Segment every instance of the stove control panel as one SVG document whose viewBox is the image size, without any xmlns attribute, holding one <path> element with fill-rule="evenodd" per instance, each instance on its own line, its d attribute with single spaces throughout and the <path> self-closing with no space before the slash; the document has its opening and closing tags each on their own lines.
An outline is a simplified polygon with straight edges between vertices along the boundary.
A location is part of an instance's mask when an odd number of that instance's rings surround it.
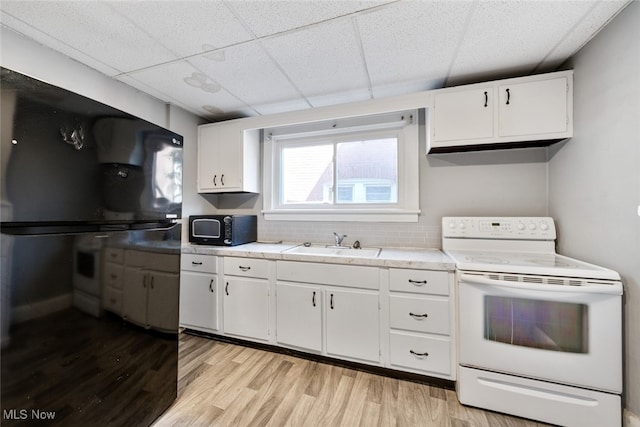
<svg viewBox="0 0 640 427">
<path fill-rule="evenodd" d="M 554 221 L 551 217 L 443 217 L 442 222 L 442 233 L 443 237 L 457 238 L 496 239 L 531 240 L 556 240 L 556 231 Z"/>
</svg>

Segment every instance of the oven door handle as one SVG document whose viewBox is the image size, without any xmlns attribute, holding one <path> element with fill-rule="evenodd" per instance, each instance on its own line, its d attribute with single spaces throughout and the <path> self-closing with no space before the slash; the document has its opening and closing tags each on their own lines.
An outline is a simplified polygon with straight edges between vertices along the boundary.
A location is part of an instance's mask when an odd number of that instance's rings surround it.
<svg viewBox="0 0 640 427">
<path fill-rule="evenodd" d="M 582 294 L 592 293 L 593 294 L 601 294 L 622 295 L 622 286 L 618 281 L 614 284 L 563 285 L 543 284 L 534 283 L 514 282 L 502 280 L 492 279 L 476 275 L 461 273 L 459 277 L 459 282 L 468 282 L 491 286 L 521 290 L 559 292 Z"/>
</svg>

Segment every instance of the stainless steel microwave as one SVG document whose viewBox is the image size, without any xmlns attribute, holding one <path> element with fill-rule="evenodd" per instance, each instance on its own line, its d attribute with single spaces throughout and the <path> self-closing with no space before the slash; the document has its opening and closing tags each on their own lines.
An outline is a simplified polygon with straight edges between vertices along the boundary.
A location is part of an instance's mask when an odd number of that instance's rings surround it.
<svg viewBox="0 0 640 427">
<path fill-rule="evenodd" d="M 198 215 L 189 217 L 189 241 L 196 244 L 220 246 L 234 246 L 246 243 L 257 241 L 257 216 L 253 215 Z"/>
</svg>

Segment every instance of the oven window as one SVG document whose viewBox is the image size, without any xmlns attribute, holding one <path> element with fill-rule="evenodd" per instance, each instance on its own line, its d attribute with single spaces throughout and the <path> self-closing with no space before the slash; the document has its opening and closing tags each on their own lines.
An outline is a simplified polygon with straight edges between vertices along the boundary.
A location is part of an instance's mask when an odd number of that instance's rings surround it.
<svg viewBox="0 0 640 427">
<path fill-rule="evenodd" d="M 494 296 L 485 296 L 484 303 L 485 315 L 484 336 L 487 340 L 521 346 L 555 351 L 575 353 L 588 353 L 588 305 L 580 304 Z"/>
</svg>

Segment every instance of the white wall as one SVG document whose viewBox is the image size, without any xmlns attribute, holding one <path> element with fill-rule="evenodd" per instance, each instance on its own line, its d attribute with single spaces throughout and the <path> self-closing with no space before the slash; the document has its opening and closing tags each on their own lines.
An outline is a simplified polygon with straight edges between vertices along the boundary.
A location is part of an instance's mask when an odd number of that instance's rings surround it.
<svg viewBox="0 0 640 427">
<path fill-rule="evenodd" d="M 626 333 L 625 401 L 627 409 L 640 414 L 640 316 L 640 218 L 637 211 L 640 204 L 640 3 L 633 2 L 573 58 L 574 78 L 574 137 L 565 144 L 550 151 L 549 172 L 549 194 L 550 215 L 556 218 L 559 230 L 559 252 L 618 270 L 623 278 L 626 295 L 625 319 Z"/>
</svg>

